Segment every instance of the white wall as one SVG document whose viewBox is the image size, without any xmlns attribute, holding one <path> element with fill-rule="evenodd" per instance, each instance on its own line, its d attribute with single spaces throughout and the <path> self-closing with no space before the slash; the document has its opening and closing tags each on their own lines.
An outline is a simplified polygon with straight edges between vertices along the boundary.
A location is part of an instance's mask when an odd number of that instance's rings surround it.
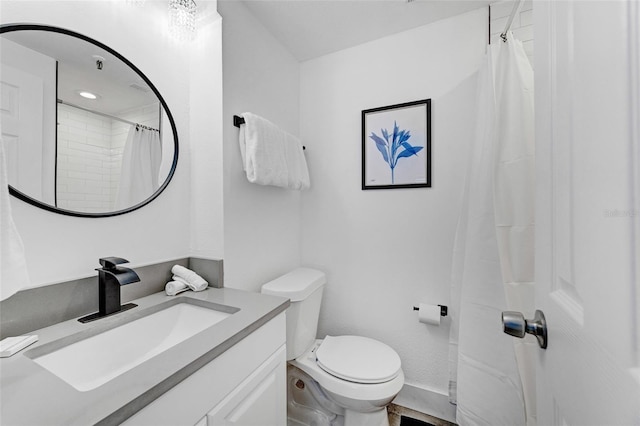
<svg viewBox="0 0 640 426">
<path fill-rule="evenodd" d="M 105 43 L 135 64 L 155 85 L 166 101 L 177 125 L 180 145 L 180 155 L 177 169 L 171 184 L 154 202 L 132 213 L 108 218 L 77 218 L 50 213 L 12 198 L 14 219 L 24 241 L 28 266 L 33 286 L 85 276 L 93 275 L 99 257 L 116 255 L 129 259 L 133 266 L 185 256 L 201 246 L 192 236 L 191 175 L 190 151 L 202 144 L 220 145 L 221 132 L 205 132 L 204 128 L 219 121 L 215 115 L 221 111 L 221 97 L 200 98 L 191 96 L 190 88 L 195 85 L 206 94 L 220 90 L 209 87 L 217 82 L 201 78 L 201 70 L 191 79 L 190 60 L 208 66 L 210 75 L 220 75 L 219 26 L 217 35 L 212 29 L 210 41 L 184 46 L 169 40 L 166 29 L 166 1 L 149 0 L 142 6 L 133 6 L 125 2 L 101 1 L 54 2 L 42 1 L 1 1 L 0 6 L 2 23 L 28 22 L 48 24 L 73 30 Z M 213 201 L 205 207 L 212 225 L 199 237 L 203 240 L 222 241 L 222 209 L 220 201 Z M 206 176 L 213 195 L 223 183 L 213 173 Z M 213 243 L 204 251 L 212 257 L 222 257 L 221 247 Z M 189 114 L 191 110 L 208 111 L 212 114 L 204 124 L 200 115 Z M 221 158 L 215 158 L 205 167 L 221 170 Z M 201 1 L 200 6 L 215 10 L 215 2 Z"/>
<path fill-rule="evenodd" d="M 257 291 L 262 284 L 298 266 L 300 262 L 301 197 L 299 192 L 275 187 L 255 185 L 248 182 L 242 168 L 238 140 L 238 128 L 233 126 L 233 115 L 245 112 L 253 112 L 268 119 L 292 134 L 297 135 L 299 123 L 299 64 L 273 37 L 239 1 L 218 1 L 218 9 L 223 18 L 224 130 L 224 238 L 225 286 Z"/>
<path fill-rule="evenodd" d="M 192 53 L 190 60 L 190 84 L 191 153 L 193 160 L 191 166 L 191 255 L 222 260 L 224 239 L 223 230 L 223 120 L 222 53 L 222 21 L 218 16 L 215 0 L 210 2 L 207 9 L 203 12 L 204 1 L 198 1 L 200 17 L 197 40 L 191 45 Z"/>
<path fill-rule="evenodd" d="M 445 304 L 449 302 L 451 256 L 469 150 L 473 141 L 475 98 L 475 74 L 484 54 L 487 41 L 487 9 L 482 9 L 305 62 L 301 66 L 301 135 L 306 145 L 312 184 L 311 190 L 303 194 L 302 263 L 326 271 L 328 278 L 319 325 L 319 335 L 357 334 L 376 338 L 390 345 L 400 354 L 408 388 L 427 389 L 441 395 L 445 402 L 448 384 L 448 323 L 446 318 L 439 328 L 420 324 L 412 307 L 420 303 Z M 432 98 L 432 188 L 361 191 L 361 110 L 417 100 Z M 433 407 L 419 406 L 415 407 L 433 413 Z"/>
</svg>

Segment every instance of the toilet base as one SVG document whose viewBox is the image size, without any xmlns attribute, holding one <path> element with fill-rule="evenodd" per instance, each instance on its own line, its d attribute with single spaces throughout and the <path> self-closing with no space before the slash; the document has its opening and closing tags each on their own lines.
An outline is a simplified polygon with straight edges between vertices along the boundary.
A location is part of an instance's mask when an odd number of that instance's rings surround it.
<svg viewBox="0 0 640 426">
<path fill-rule="evenodd" d="M 388 415 L 386 408 L 374 413 L 345 412 L 345 416 L 337 415 L 331 420 L 327 417 L 323 416 L 318 416 L 318 413 L 308 412 L 304 414 L 298 411 L 294 413 L 289 408 L 287 422 L 287 426 L 371 426 L 389 426 Z M 307 418 L 302 420 L 301 415 Z"/>
<path fill-rule="evenodd" d="M 361 412 L 345 409 L 330 398 L 320 385 L 303 371 L 292 365 L 287 365 L 287 404 L 288 426 L 389 426 L 388 417 L 386 406 L 373 411 Z"/>
<path fill-rule="evenodd" d="M 362 413 L 349 410 L 345 410 L 344 421 L 344 426 L 359 426 L 363 425 L 380 426 L 389 426 L 388 415 L 386 407 L 380 410 L 373 412 Z"/>
</svg>

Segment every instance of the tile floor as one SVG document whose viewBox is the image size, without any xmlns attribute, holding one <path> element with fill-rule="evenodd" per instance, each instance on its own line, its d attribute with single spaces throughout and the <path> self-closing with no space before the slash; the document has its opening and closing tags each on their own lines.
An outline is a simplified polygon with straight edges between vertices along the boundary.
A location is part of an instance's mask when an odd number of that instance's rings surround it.
<svg viewBox="0 0 640 426">
<path fill-rule="evenodd" d="M 401 426 L 401 417 L 403 416 L 424 422 L 428 425 L 439 426 L 456 426 L 455 424 L 411 409 L 393 404 L 388 405 L 389 420 L 390 426 Z"/>
</svg>

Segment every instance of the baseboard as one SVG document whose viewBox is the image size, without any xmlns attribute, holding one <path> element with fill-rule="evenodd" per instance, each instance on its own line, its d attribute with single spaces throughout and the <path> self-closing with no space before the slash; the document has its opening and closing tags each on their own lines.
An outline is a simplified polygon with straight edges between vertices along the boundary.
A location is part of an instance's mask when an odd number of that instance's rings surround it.
<svg viewBox="0 0 640 426">
<path fill-rule="evenodd" d="M 405 383 L 398 396 L 394 399 L 393 403 L 397 405 L 401 406 L 445 420 L 455 424 L 455 414 L 456 410 L 454 405 L 450 403 L 448 395 L 431 389 L 423 388 L 418 386 Z"/>
</svg>

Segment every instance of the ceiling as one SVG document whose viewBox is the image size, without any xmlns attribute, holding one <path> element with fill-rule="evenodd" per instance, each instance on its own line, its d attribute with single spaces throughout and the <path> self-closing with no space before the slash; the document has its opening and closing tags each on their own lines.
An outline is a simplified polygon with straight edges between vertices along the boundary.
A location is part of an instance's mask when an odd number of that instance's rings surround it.
<svg viewBox="0 0 640 426">
<path fill-rule="evenodd" d="M 446 18 L 484 7 L 496 0 L 355 0 L 244 0 L 243 2 L 251 12 L 298 61 L 304 61 L 383 37 L 404 31 Z"/>
<path fill-rule="evenodd" d="M 157 97 L 144 80 L 131 68 L 114 55 L 98 46 L 79 38 L 55 32 L 35 30 L 22 30 L 3 33 L 0 39 L 0 45 L 9 40 L 54 59 L 58 68 L 57 97 L 66 102 L 96 111 L 116 115 L 128 110 L 158 103 Z M 97 100 L 88 100 L 78 95 L 78 91 L 89 91 L 99 96 Z M 94 54 L 102 58 L 103 68 L 98 70 Z"/>
</svg>

